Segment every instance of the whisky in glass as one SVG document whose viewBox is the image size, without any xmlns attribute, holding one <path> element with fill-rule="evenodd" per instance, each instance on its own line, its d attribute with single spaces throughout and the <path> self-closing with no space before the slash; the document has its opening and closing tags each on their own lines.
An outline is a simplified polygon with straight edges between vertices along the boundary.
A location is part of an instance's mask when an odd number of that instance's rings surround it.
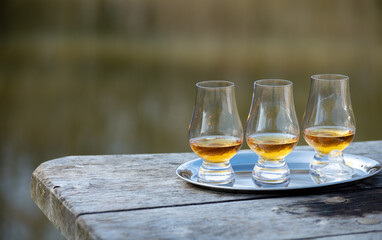
<svg viewBox="0 0 382 240">
<path fill-rule="evenodd" d="M 258 160 L 254 167 L 252 174 L 252 179 L 256 185 L 264 187 L 288 185 L 290 180 L 290 172 L 284 158 L 291 152 L 298 143 L 299 135 L 299 128 L 294 106 L 293 95 L 292 82 L 287 80 L 273 79 L 259 80 L 255 82 L 251 108 L 249 114 L 246 126 L 246 138 L 248 146 L 258 155 Z"/>
<path fill-rule="evenodd" d="M 310 164 L 310 170 L 312 174 L 318 174 L 318 170 L 329 163 L 329 154 L 333 151 L 343 151 L 353 140 L 355 133 L 355 120 L 350 99 L 349 86 L 349 77 L 337 74 L 320 74 L 311 76 L 311 84 L 308 101 L 303 119 L 303 136 L 305 140 L 315 151 L 314 157 Z"/>
<path fill-rule="evenodd" d="M 220 185 L 229 185 L 234 183 L 235 175 L 230 163 L 230 159 L 238 152 L 241 147 L 243 140 L 243 131 L 241 122 L 237 111 L 234 88 L 234 83 L 227 81 L 206 81 L 197 83 L 197 87 L 196 100 L 193 114 L 189 128 L 189 143 L 191 148 L 197 155 L 203 159 L 203 163 L 198 172 L 198 181 L 211 184 Z"/>
</svg>

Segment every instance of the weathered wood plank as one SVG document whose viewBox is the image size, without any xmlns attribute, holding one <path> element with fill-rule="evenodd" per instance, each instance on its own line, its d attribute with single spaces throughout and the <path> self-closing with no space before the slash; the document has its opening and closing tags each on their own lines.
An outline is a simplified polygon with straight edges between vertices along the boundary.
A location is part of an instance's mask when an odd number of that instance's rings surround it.
<svg viewBox="0 0 382 240">
<path fill-rule="evenodd" d="M 369 189 L 358 192 L 348 192 L 344 194 L 331 194 L 317 195 L 309 198 L 304 196 L 251 200 L 208 204 L 194 205 L 179 207 L 150 209 L 98 214 L 83 215 L 78 218 L 76 229 L 76 235 L 83 239 L 84 234 L 88 234 L 87 239 L 213 239 L 297 239 L 333 237 L 348 236 L 356 234 L 360 240 L 367 236 L 382 236 L 382 189 L 373 190 Z"/>
<path fill-rule="evenodd" d="M 78 215 L 89 213 L 139 209 L 204 203 L 209 202 L 219 202 L 248 199 L 267 198 L 278 196 L 267 194 L 241 194 L 217 192 L 199 188 L 186 183 L 176 177 L 174 169 L 182 163 L 194 159 L 196 155 L 189 153 L 181 153 L 177 154 L 152 154 L 130 155 L 100 156 L 75 156 L 52 160 L 41 164 L 34 172 L 31 181 L 31 197 L 41 209 L 65 236 L 70 239 L 74 239 L 75 220 Z M 354 143 L 345 152 L 366 156 L 380 161 L 382 154 L 382 141 Z M 361 189 L 382 187 L 382 178 L 380 174 L 375 177 L 346 188 L 342 188 L 343 192 L 350 188 L 353 192 Z M 305 192 L 299 194 L 317 194 L 317 189 L 313 192 Z M 323 193 L 338 190 L 326 189 L 319 192 Z M 307 147 L 298 147 L 297 150 L 311 150 Z"/>
<path fill-rule="evenodd" d="M 380 231 L 374 231 L 376 232 L 357 233 L 347 234 L 341 235 L 337 235 L 326 237 L 320 237 L 314 239 L 321 240 L 361 240 L 359 239 L 366 240 L 381 240 L 382 238 L 382 232 Z"/>
<path fill-rule="evenodd" d="M 242 194 L 231 194 L 202 190 L 185 183 L 176 177 L 175 170 L 181 163 L 195 158 L 194 154 L 187 153 L 183 154 L 130 155 L 108 156 L 79 156 L 56 159 L 42 164 L 34 172 L 31 181 L 31 197 L 44 213 L 65 236 L 70 239 L 74 238 L 74 230 L 75 217 L 82 213 L 125 209 L 175 205 L 189 203 L 197 203 L 205 201 L 218 201 L 230 199 L 248 198 L 253 196 Z M 189 196 L 184 199 L 180 196 Z"/>
</svg>

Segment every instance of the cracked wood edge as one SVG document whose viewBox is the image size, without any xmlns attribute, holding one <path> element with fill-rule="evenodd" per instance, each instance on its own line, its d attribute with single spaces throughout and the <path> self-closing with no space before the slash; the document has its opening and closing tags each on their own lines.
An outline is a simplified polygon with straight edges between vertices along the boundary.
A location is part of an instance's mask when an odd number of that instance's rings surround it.
<svg viewBox="0 0 382 240">
<path fill-rule="evenodd" d="M 54 186 L 45 178 L 40 178 L 45 174 L 40 171 L 40 166 L 32 173 L 31 184 L 31 197 L 32 199 L 46 216 L 61 233 L 68 239 L 75 239 L 75 225 L 76 217 L 74 213 L 70 210 L 68 206 L 59 196 L 55 194 Z"/>
</svg>

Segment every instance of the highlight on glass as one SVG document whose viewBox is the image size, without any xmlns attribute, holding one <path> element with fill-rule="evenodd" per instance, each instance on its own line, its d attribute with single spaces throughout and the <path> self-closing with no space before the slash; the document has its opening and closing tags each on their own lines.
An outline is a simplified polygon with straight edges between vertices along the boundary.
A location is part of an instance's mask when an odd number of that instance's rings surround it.
<svg viewBox="0 0 382 240">
<path fill-rule="evenodd" d="M 220 185 L 233 184 L 235 179 L 235 175 L 230 163 L 230 159 L 238 152 L 241 147 L 243 140 L 243 130 L 236 105 L 235 94 L 235 87 L 233 82 L 217 80 L 218 81 L 207 81 L 196 83 L 196 99 L 193 114 L 189 128 L 189 143 L 192 149 L 197 155 L 203 159 L 203 163 L 199 170 L 198 177 L 198 181 L 201 182 Z"/>
<path fill-rule="evenodd" d="M 350 99 L 349 84 L 349 77 L 344 75 L 336 74 L 320 74 L 311 76 L 311 84 L 308 101 L 303 118 L 303 136 L 306 142 L 315 149 L 315 154 L 310 164 L 310 171 L 314 174 L 321 174 L 319 169 L 330 169 L 325 167 L 330 162 L 329 155 L 332 151 L 338 151 L 342 152 L 353 140 L 355 133 L 355 120 Z"/>
<path fill-rule="evenodd" d="M 299 139 L 299 128 L 294 106 L 293 93 L 293 84 L 291 81 L 279 79 L 264 79 L 255 81 L 251 107 L 247 121 L 246 128 L 246 138 L 248 146 L 258 155 L 258 160 L 254 167 L 252 174 L 252 178 L 256 185 L 262 186 L 283 185 L 288 186 L 290 179 L 290 172 L 284 158 L 292 151 L 297 144 Z"/>
</svg>

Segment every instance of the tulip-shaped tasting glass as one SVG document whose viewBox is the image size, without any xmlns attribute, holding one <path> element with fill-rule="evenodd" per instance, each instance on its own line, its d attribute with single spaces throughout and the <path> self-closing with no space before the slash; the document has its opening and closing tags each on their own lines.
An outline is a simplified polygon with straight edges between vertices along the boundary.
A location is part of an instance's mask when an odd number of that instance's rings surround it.
<svg viewBox="0 0 382 240">
<path fill-rule="evenodd" d="M 317 170 L 329 163 L 328 155 L 331 151 L 336 150 L 343 151 L 352 141 L 355 134 L 355 120 L 351 104 L 349 90 L 348 77 L 344 75 L 334 74 L 320 74 L 311 76 L 311 84 L 308 102 L 306 108 L 303 119 L 303 135 L 306 142 L 315 149 L 316 153 L 310 165 L 310 169 L 313 174 L 317 174 Z"/>
<path fill-rule="evenodd" d="M 189 143 L 193 151 L 203 159 L 203 163 L 199 170 L 198 177 L 198 181 L 213 184 L 233 184 L 235 176 L 229 160 L 238 152 L 242 144 L 243 138 L 243 129 L 239 117 L 235 98 L 234 83 L 227 81 L 204 81 L 196 84 L 197 89 L 196 98 L 192 119 L 189 128 Z"/>
<path fill-rule="evenodd" d="M 297 144 L 299 137 L 299 128 L 294 106 L 293 95 L 293 83 L 287 80 L 269 79 L 255 81 L 251 108 L 249 114 L 246 126 L 246 139 L 249 146 L 259 157 L 252 173 L 252 178 L 256 185 L 265 186 L 284 184 L 286 187 L 289 182 L 290 176 L 289 169 L 284 159 L 293 149 Z"/>
</svg>

